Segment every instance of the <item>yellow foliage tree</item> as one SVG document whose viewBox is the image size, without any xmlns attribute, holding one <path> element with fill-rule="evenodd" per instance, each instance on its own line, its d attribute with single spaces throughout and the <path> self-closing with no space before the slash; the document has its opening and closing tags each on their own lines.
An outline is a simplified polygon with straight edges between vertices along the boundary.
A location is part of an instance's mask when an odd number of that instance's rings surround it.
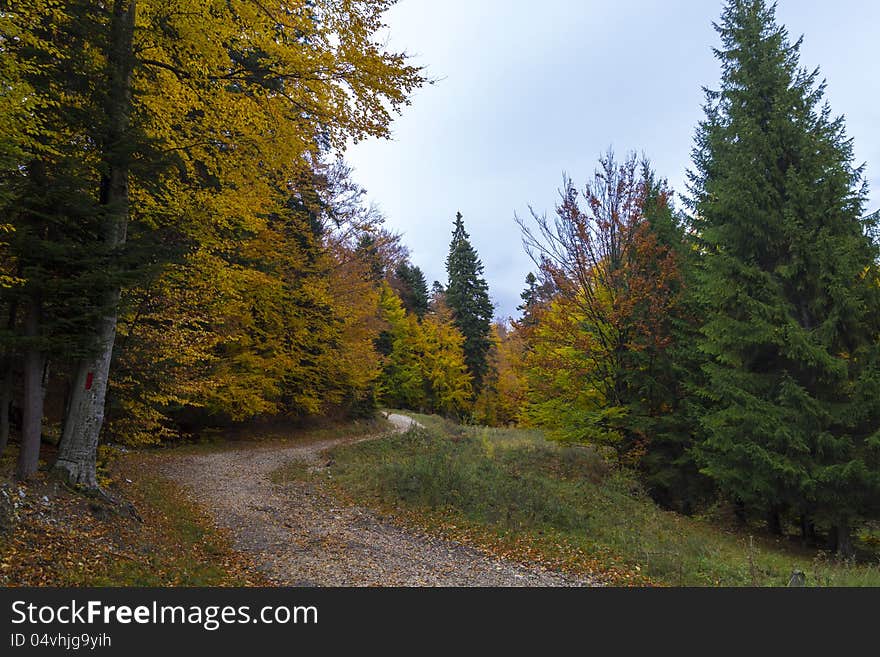
<svg viewBox="0 0 880 657">
<path fill-rule="evenodd" d="M 312 203 L 315 174 L 325 153 L 342 150 L 349 139 L 387 135 L 391 118 L 423 80 L 418 70 L 374 38 L 392 0 L 300 0 L 282 3 L 251 0 L 113 0 L 104 4 L 73 0 L 22 0 L 0 6 L 5 33 L 19 37 L 14 63 L 25 83 L 36 69 L 48 85 L 37 94 L 20 94 L 21 85 L 5 87 L 0 104 L 11 103 L 27 116 L 40 114 L 22 103 L 26 97 L 37 103 L 66 103 L 64 81 L 74 52 L 83 105 L 64 115 L 67 125 L 39 128 L 43 148 L 79 145 L 82 184 L 95 202 L 96 227 L 91 251 L 102 256 L 102 279 L 93 292 L 100 311 L 85 336 L 95 347 L 76 364 L 57 465 L 72 482 L 95 487 L 95 452 L 102 423 L 120 312 L 125 326 L 128 291 L 133 256 L 161 269 L 163 235 L 184 246 L 180 270 L 134 287 L 169 291 L 203 273 L 217 290 L 209 293 L 204 329 L 210 345 L 178 360 L 209 363 L 216 387 L 205 389 L 204 404 L 218 406 L 237 418 L 292 407 L 315 413 L 330 393 L 326 375 L 346 361 L 363 371 L 346 374 L 358 386 L 370 378 L 370 367 L 356 358 L 329 357 L 327 349 L 313 354 L 315 343 L 352 346 L 365 340 L 351 324 L 367 312 L 360 306 L 341 308 L 334 301 L 322 239 L 308 222 L 274 221 L 297 203 Z M 267 247 L 280 231 L 286 231 L 284 246 L 315 238 L 315 244 L 301 244 L 283 272 Z M 161 299 L 153 308 L 187 335 L 195 329 L 170 316 L 178 300 Z M 177 396 L 166 389 L 153 400 L 173 402 Z M 32 147 L 24 159 L 39 159 L 41 153 Z"/>
<path fill-rule="evenodd" d="M 464 337 L 452 322 L 445 322 L 434 316 L 427 315 L 420 325 L 423 344 L 422 375 L 426 382 L 429 390 L 429 403 L 431 410 L 450 416 L 463 417 L 471 407 L 472 389 L 472 382 L 464 356 Z M 409 315 L 410 322 L 414 319 L 415 315 Z"/>
<path fill-rule="evenodd" d="M 523 361 L 528 391 L 523 417 L 526 423 L 546 427 L 552 436 L 559 440 L 603 446 L 616 446 L 621 439 L 620 424 L 623 411 L 617 406 L 609 405 L 604 392 L 614 374 L 612 358 L 597 335 L 597 330 L 579 308 L 578 299 L 560 295 L 542 312 L 536 326 L 530 330 L 528 345 Z"/>
<path fill-rule="evenodd" d="M 474 404 L 474 418 L 477 423 L 493 426 L 503 426 L 518 423 L 528 399 L 524 368 L 525 339 L 520 329 L 496 322 L 492 327 L 492 347 L 489 358 L 489 373 L 484 387 Z"/>
<path fill-rule="evenodd" d="M 339 411 L 360 416 L 374 412 L 379 359 L 373 345 L 378 333 L 378 294 L 351 248 L 333 236 L 314 234 L 303 224 L 307 218 L 303 211 L 277 215 L 255 234 L 236 243 L 234 253 L 213 250 L 203 246 L 179 265 L 168 267 L 154 284 L 130 290 L 122 323 L 113 391 L 115 409 L 110 427 L 116 438 L 130 442 L 148 442 L 177 435 L 175 415 L 197 416 L 197 408 L 216 420 L 237 421 L 264 415 L 300 416 Z"/>
<path fill-rule="evenodd" d="M 449 318 L 429 314 L 420 322 L 415 314 L 406 314 L 401 300 L 384 280 L 380 289 L 381 316 L 387 327 L 387 334 L 390 351 L 384 358 L 381 389 L 384 402 L 390 406 L 408 408 L 425 412 L 439 412 L 446 415 L 463 416 L 469 409 L 472 392 L 471 381 L 464 358 L 463 346 L 464 338 Z"/>
</svg>

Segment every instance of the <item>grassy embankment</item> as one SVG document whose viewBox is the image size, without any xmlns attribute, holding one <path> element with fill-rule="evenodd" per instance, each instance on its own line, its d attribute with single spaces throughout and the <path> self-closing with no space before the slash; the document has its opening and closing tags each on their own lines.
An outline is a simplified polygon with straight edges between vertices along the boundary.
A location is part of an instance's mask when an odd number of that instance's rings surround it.
<svg viewBox="0 0 880 657">
<path fill-rule="evenodd" d="M 405 522 L 518 559 L 539 561 L 553 567 L 591 573 L 613 584 L 784 586 L 795 569 L 805 572 L 807 585 L 880 585 L 880 571 L 876 557 L 873 563 L 842 564 L 790 541 L 762 535 L 757 529 L 738 528 L 721 512 L 705 518 L 689 518 L 657 508 L 628 473 L 611 468 L 589 448 L 561 446 L 544 440 L 539 432 L 515 429 L 464 428 L 430 416 L 412 415 L 428 428 L 334 449 L 335 464 L 322 477 L 344 497 L 379 509 Z M 283 474 L 291 478 L 322 476 L 297 469 Z"/>
</svg>

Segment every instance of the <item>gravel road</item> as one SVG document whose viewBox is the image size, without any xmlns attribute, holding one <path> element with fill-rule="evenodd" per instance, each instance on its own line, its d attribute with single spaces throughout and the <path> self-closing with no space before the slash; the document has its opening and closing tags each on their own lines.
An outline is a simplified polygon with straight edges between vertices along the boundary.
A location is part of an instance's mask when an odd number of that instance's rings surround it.
<svg viewBox="0 0 880 657">
<path fill-rule="evenodd" d="M 183 485 L 211 514 L 218 524 L 230 530 L 237 549 L 250 553 L 268 577 L 282 585 L 299 586 L 590 586 L 589 580 L 495 558 L 472 548 L 391 525 L 369 509 L 340 503 L 319 484 L 306 482 L 273 484 L 269 475 L 280 466 L 295 460 L 319 467 L 327 458 L 321 454 L 332 446 L 357 440 L 336 439 L 292 446 L 254 447 L 231 451 L 173 457 L 157 466 L 162 474 Z M 387 419 L 402 432 L 419 423 L 406 416 L 391 414 Z"/>
</svg>

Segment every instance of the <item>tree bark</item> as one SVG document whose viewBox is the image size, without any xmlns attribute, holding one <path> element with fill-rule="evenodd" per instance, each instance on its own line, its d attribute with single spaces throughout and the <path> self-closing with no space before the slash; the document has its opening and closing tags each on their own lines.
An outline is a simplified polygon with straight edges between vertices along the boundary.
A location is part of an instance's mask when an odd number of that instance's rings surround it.
<svg viewBox="0 0 880 657">
<path fill-rule="evenodd" d="M 39 332 L 41 306 L 39 298 L 33 298 L 29 301 L 24 322 L 24 334 L 28 341 L 23 360 L 24 389 L 23 412 L 20 448 L 16 471 L 16 475 L 19 480 L 29 479 L 37 471 L 39 458 L 43 416 L 45 355 L 37 343 Z"/>
<path fill-rule="evenodd" d="M 3 358 L 0 385 L 0 457 L 4 453 L 7 446 L 10 432 L 10 409 L 12 394 L 12 380 L 14 373 L 14 360 L 11 354 Z"/>
<path fill-rule="evenodd" d="M 131 158 L 128 130 L 131 105 L 131 77 L 133 66 L 133 40 L 136 6 L 135 0 L 116 0 L 113 9 L 108 67 L 109 89 L 107 107 L 108 129 L 103 157 L 107 169 L 101 180 L 101 203 L 105 212 L 103 231 L 104 246 L 111 255 L 125 243 L 129 213 L 129 192 L 128 181 Z M 96 326 L 96 348 L 92 356 L 82 359 L 78 365 L 55 468 L 63 474 L 69 482 L 96 489 L 96 453 L 103 420 L 110 366 L 116 334 L 120 288 L 115 282 L 105 294 L 103 315 Z"/>
<path fill-rule="evenodd" d="M 12 399 L 13 380 L 15 371 L 15 355 L 12 349 L 7 349 L 0 367 L 0 375 L 2 379 L 0 383 L 0 456 L 4 453 L 8 443 L 10 432 L 10 410 Z M 15 326 L 17 311 L 17 304 L 13 301 L 10 305 L 8 324 L 7 328 L 12 332 Z"/>
<path fill-rule="evenodd" d="M 99 350 L 96 357 L 80 360 L 74 382 L 55 468 L 63 473 L 68 482 L 90 488 L 97 488 L 96 469 L 96 460 L 98 440 L 103 422 L 105 401 L 116 328 L 116 311 L 105 316 L 99 329 Z"/>
</svg>

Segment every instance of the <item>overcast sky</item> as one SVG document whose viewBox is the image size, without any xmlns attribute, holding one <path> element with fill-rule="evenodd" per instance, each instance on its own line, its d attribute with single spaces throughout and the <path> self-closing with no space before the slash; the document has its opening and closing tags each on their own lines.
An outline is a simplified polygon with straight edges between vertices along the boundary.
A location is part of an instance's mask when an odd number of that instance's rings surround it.
<svg viewBox="0 0 880 657">
<path fill-rule="evenodd" d="M 403 234 L 414 263 L 421 267 L 429 281 L 446 281 L 445 260 L 455 212 L 461 210 L 472 242 L 482 259 L 498 317 L 515 316 L 525 274 L 534 268 L 522 248 L 514 214 L 527 215 L 530 204 L 539 212 L 552 213 L 564 171 L 581 187 L 592 172 L 599 154 L 611 146 L 622 156 L 628 150 L 644 152 L 677 192 L 682 193 L 696 124 L 701 117 L 702 87 L 718 88 L 719 70 L 710 48 L 720 45 L 711 24 L 721 15 L 721 0 L 403 0 L 387 14 L 389 48 L 407 51 L 436 83 L 421 89 L 393 125 L 393 140 L 370 140 L 351 147 L 346 156 L 355 169 L 355 177 L 385 214 L 387 227 Z M 845 115 L 858 162 L 866 162 L 871 196 L 869 210 L 880 207 L 880 2 L 873 0 L 780 0 L 776 16 L 795 38 L 803 33 L 802 66 L 821 67 L 833 113 Z"/>
</svg>

